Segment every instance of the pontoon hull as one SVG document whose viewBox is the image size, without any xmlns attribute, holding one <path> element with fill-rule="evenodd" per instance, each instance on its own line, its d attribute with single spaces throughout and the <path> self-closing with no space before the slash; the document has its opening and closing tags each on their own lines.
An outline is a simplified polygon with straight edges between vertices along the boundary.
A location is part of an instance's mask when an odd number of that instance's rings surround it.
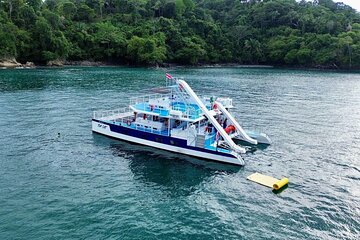
<svg viewBox="0 0 360 240">
<path fill-rule="evenodd" d="M 241 166 L 245 164 L 243 159 L 239 155 L 235 156 L 231 154 L 213 151 L 196 147 L 187 146 L 187 141 L 183 139 L 173 138 L 175 137 L 164 136 L 147 132 L 140 131 L 108 123 L 99 120 L 93 119 L 92 122 L 92 131 L 100 134 L 108 136 L 113 138 L 127 141 L 157 148 L 169 151 L 183 154 L 199 158 L 207 159 L 208 160 L 237 165 Z"/>
<path fill-rule="evenodd" d="M 271 140 L 267 135 L 263 133 L 259 133 L 251 131 L 246 131 L 247 135 L 256 140 L 258 144 L 269 145 L 271 144 Z M 238 141 L 248 142 L 242 136 L 238 136 L 234 138 L 233 139 L 233 140 Z"/>
</svg>

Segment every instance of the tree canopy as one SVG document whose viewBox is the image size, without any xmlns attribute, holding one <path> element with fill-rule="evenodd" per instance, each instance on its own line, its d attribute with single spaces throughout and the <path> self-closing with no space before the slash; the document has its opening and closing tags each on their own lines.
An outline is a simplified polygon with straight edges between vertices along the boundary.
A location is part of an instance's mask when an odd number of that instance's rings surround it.
<svg viewBox="0 0 360 240">
<path fill-rule="evenodd" d="M 103 61 L 120 64 L 150 65 L 168 63 L 191 64 L 212 63 L 264 64 L 311 67 L 318 66 L 348 68 L 360 68 L 360 14 L 347 5 L 329 0 L 192 0 L 23 0 L 0 0 L 0 58 L 17 58 L 20 62 L 33 61 L 41 64 L 53 60 L 86 60 Z"/>
</svg>

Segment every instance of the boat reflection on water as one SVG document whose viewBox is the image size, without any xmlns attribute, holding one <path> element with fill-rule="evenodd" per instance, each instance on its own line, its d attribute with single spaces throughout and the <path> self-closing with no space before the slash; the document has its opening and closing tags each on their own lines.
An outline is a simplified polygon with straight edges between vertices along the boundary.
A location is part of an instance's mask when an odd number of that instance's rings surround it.
<svg viewBox="0 0 360 240">
<path fill-rule="evenodd" d="M 95 133 L 93 134 L 95 142 L 109 146 L 114 155 L 128 160 L 128 165 L 131 171 L 134 175 L 134 179 L 140 181 L 146 186 L 158 185 L 162 190 L 166 190 L 168 194 L 179 196 L 189 195 L 197 189 L 197 186 L 204 182 L 209 181 L 215 176 L 219 174 L 234 174 L 240 170 L 241 166 L 226 165 L 215 162 L 206 161 L 166 151 L 131 143 L 125 141 L 110 139 Z"/>
</svg>

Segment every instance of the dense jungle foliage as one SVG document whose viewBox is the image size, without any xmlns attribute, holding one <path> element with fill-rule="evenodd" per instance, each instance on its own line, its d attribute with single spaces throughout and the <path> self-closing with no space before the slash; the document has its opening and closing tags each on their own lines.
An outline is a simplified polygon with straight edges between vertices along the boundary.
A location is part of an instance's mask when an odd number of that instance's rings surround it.
<svg viewBox="0 0 360 240">
<path fill-rule="evenodd" d="M 51 60 L 68 60 L 73 61 L 86 60 L 101 61 L 119 64 L 148 65 L 167 63 L 189 64 L 214 63 L 263 64 L 312 67 L 316 66 L 342 68 L 360 68 L 360 14 L 350 7 L 341 3 L 335 3 L 331 0 L 296 1 L 292 0 L 44 0 L 0 0 L 0 59 L 15 57 L 20 62 L 32 61 L 43 64 Z"/>
</svg>

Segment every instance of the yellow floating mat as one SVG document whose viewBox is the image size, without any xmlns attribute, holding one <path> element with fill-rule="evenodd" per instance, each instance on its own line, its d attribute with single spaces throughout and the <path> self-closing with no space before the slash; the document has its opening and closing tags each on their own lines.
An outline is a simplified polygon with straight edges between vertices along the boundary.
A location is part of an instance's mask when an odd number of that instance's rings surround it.
<svg viewBox="0 0 360 240">
<path fill-rule="evenodd" d="M 288 184 L 288 178 L 282 178 L 281 180 L 268 176 L 258 173 L 253 173 L 247 177 L 247 179 L 252 181 L 270 188 L 273 188 L 274 190 L 278 190 Z"/>
</svg>

